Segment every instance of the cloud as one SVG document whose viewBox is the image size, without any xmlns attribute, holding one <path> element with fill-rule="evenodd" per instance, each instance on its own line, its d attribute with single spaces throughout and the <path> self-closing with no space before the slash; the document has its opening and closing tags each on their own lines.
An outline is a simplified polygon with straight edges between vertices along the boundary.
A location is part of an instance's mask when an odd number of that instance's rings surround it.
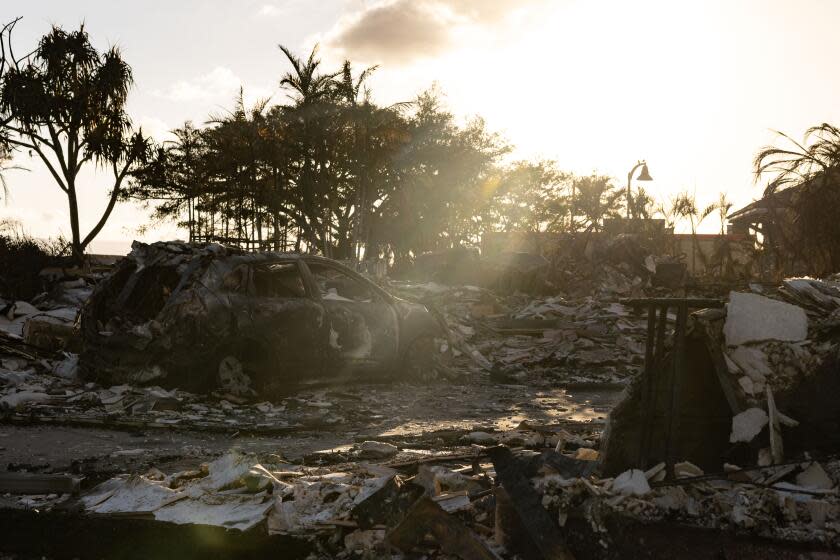
<svg viewBox="0 0 840 560">
<path fill-rule="evenodd" d="M 337 50 L 342 56 L 367 62 L 403 63 L 440 54 L 453 46 L 459 32 L 465 28 L 486 28 L 500 22 L 513 12 L 528 4 L 534 4 L 535 0 L 423 0 L 387 0 L 366 7 L 341 19 L 323 38 L 325 48 Z"/>
<path fill-rule="evenodd" d="M 298 11 L 306 11 L 311 8 L 311 0 L 275 0 L 274 2 L 262 4 L 257 11 L 257 15 L 262 17 L 275 18 L 282 15 L 289 16 Z"/>
<path fill-rule="evenodd" d="M 277 6 L 272 4 L 263 4 L 258 11 L 258 15 L 271 17 L 279 15 L 284 11 Z"/>
<path fill-rule="evenodd" d="M 150 136 L 159 143 L 170 138 L 170 130 L 173 128 L 164 121 L 156 117 L 145 115 L 141 115 L 136 121 L 135 125 L 143 130 L 144 136 Z"/>
<path fill-rule="evenodd" d="M 185 102 L 205 101 L 220 102 L 229 102 L 238 94 L 240 87 L 244 90 L 246 106 L 253 104 L 257 100 L 272 96 L 272 90 L 267 87 L 247 85 L 229 68 L 218 66 L 209 72 L 193 79 L 177 81 L 165 90 L 153 90 L 153 95 L 174 101 Z"/>
<path fill-rule="evenodd" d="M 241 81 L 231 69 L 219 66 L 208 73 L 191 80 L 180 80 L 164 91 L 157 90 L 153 93 L 159 97 L 163 97 L 175 101 L 192 101 L 212 99 L 228 94 L 232 91 L 236 91 L 241 85 Z"/>
</svg>

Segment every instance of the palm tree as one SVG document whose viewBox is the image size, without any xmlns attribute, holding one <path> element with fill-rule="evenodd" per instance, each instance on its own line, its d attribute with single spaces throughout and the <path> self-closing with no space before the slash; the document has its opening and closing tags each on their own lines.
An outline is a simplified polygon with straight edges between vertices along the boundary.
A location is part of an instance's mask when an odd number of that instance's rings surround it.
<svg viewBox="0 0 840 560">
<path fill-rule="evenodd" d="M 293 72 L 288 72 L 281 78 L 280 87 L 290 89 L 293 93 L 293 99 L 297 105 L 312 105 L 324 99 L 335 87 L 334 78 L 340 73 L 324 74 L 317 73 L 322 60 L 316 58 L 319 46 L 316 44 L 305 61 L 296 55 L 289 49 L 283 45 L 278 45 L 293 68 Z"/>
<path fill-rule="evenodd" d="M 128 93 L 133 82 L 131 69 L 115 46 L 100 54 L 93 46 L 83 26 L 77 31 L 67 32 L 56 26 L 41 39 L 37 48 L 24 64 L 15 64 L 5 69 L 0 94 L 0 113 L 9 116 L 0 122 L 3 129 L 4 144 L 32 151 L 39 157 L 67 198 L 71 225 L 73 257 L 78 261 L 82 259 L 85 249 L 103 228 L 120 196 L 125 178 L 136 163 L 145 159 L 150 150 L 150 142 L 140 131 L 134 132 L 125 108 Z M 90 163 L 112 170 L 113 181 L 107 204 L 99 219 L 87 235 L 83 236 L 80 229 L 77 179 L 83 167 Z"/>
<path fill-rule="evenodd" d="M 726 234 L 726 221 L 733 205 L 733 204 L 728 198 L 727 193 L 721 192 L 718 196 L 718 200 L 715 206 L 720 222 L 720 235 L 723 236 Z"/>
<path fill-rule="evenodd" d="M 696 257 L 698 253 L 705 269 L 707 262 L 707 258 L 700 246 L 696 230 L 699 225 L 703 221 L 717 209 L 717 204 L 713 203 L 701 209 L 697 205 L 695 194 L 689 194 L 688 191 L 683 191 L 673 199 L 670 214 L 677 220 L 688 220 L 690 227 L 693 247 L 692 256 L 692 274 L 696 269 Z"/>
<path fill-rule="evenodd" d="M 638 187 L 636 194 L 631 200 L 631 216 L 644 219 L 648 219 L 652 216 L 655 203 L 653 197 L 649 195 L 643 187 Z"/>
<path fill-rule="evenodd" d="M 353 254 L 356 261 L 360 260 L 362 250 L 361 233 L 366 225 L 367 203 L 367 190 L 369 179 L 369 140 L 368 136 L 372 123 L 374 108 L 370 101 L 370 89 L 365 85 L 366 81 L 379 66 L 372 66 L 365 69 L 354 79 L 350 60 L 345 60 L 342 68 L 341 79 L 337 85 L 342 98 L 347 105 L 346 113 L 352 130 L 355 170 L 356 189 L 355 196 L 355 211 L 356 217 L 350 242 L 354 245 Z"/>
<path fill-rule="evenodd" d="M 300 132 L 295 137 L 302 164 L 297 184 L 297 188 L 303 202 L 303 207 L 307 220 L 306 232 L 309 242 L 319 246 L 328 256 L 329 220 L 324 219 L 322 203 L 328 190 L 327 185 L 323 184 L 327 172 L 325 143 L 327 136 L 315 134 L 314 124 L 315 119 L 322 119 L 329 108 L 325 102 L 336 93 L 335 77 L 340 73 L 323 74 L 318 71 L 321 61 L 317 58 L 318 44 L 313 48 L 308 58 L 304 60 L 295 55 L 286 46 L 278 45 L 292 67 L 292 71 L 285 73 L 280 81 L 280 87 L 291 92 L 291 97 L 294 103 L 289 109 L 300 126 Z M 316 182 L 316 170 L 320 180 Z"/>
<path fill-rule="evenodd" d="M 574 209 L 575 217 L 582 217 L 586 232 L 597 231 L 602 227 L 604 218 L 618 217 L 622 190 L 612 185 L 610 177 L 593 175 L 592 176 L 578 177 L 573 180 L 573 199 L 570 203 Z"/>
</svg>

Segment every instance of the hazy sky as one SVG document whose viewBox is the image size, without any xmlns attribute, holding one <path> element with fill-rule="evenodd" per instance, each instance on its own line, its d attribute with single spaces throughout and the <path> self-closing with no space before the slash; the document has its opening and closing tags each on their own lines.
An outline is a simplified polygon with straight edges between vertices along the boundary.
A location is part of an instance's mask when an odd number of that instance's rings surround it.
<svg viewBox="0 0 840 560">
<path fill-rule="evenodd" d="M 800 137 L 807 127 L 823 122 L 840 122 L 840 75 L 834 65 L 840 48 L 840 2 L 833 0 L 634 0 L 333 0 L 147 1 L 142 2 L 5 0 L 0 20 L 23 16 L 14 36 L 20 51 L 32 47 L 53 23 L 70 29 L 84 22 L 97 47 L 117 43 L 134 70 L 136 85 L 130 97 L 130 113 L 137 123 L 159 138 L 188 119 L 202 124 L 210 113 L 225 110 L 242 84 L 248 100 L 266 96 L 283 101 L 277 82 L 287 69 L 278 42 L 304 54 L 318 41 L 327 69 L 348 57 L 358 66 L 382 64 L 371 82 L 377 100 L 384 103 L 408 100 L 437 80 L 452 111 L 460 116 L 483 115 L 491 129 L 501 132 L 518 148 L 516 157 L 553 157 L 563 169 L 586 175 L 594 170 L 614 176 L 622 186 L 634 161 L 646 157 L 655 181 L 644 186 L 665 197 L 681 190 L 695 191 L 701 204 L 712 201 L 723 190 L 739 205 L 757 197 L 762 187 L 752 184 L 751 163 L 756 150 L 775 139 L 772 128 Z M 40 163 L 20 155 L 15 162 L 32 170 L 6 172 L 12 196 L 0 214 L 20 218 L 29 232 L 42 237 L 69 232 L 66 200 Z M 136 206 L 119 206 L 92 249 L 110 252 L 136 238 L 176 238 L 181 233 L 169 225 L 139 237 L 136 232 L 148 215 Z M 87 175 L 82 194 L 84 230 L 89 229 L 105 205 L 105 189 L 94 175 Z"/>
</svg>

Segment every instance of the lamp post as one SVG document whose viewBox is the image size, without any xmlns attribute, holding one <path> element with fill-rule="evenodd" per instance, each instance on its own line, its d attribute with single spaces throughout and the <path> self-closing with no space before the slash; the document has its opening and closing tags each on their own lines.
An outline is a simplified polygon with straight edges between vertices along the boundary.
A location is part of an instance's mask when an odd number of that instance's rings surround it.
<svg viewBox="0 0 840 560">
<path fill-rule="evenodd" d="M 632 168 L 628 174 L 627 179 L 627 191 L 626 195 L 627 211 L 627 219 L 631 219 L 631 183 L 634 172 L 640 167 L 642 168 L 637 179 L 639 181 L 651 181 L 653 180 L 649 173 L 645 160 L 639 160 Z"/>
</svg>

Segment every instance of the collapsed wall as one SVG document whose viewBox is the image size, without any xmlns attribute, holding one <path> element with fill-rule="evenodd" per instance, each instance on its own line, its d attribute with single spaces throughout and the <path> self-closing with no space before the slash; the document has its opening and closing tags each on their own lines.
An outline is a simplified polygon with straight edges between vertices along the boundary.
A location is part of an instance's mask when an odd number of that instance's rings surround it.
<svg viewBox="0 0 840 560">
<path fill-rule="evenodd" d="M 693 314 L 689 322 L 686 343 L 686 369 L 678 396 L 679 432 L 671 443 L 674 457 L 694 463 L 705 469 L 720 471 L 725 464 L 752 465 L 778 464 L 805 451 L 819 454 L 836 453 L 840 446 L 840 409 L 835 405 L 840 394 L 840 339 L 837 328 L 840 315 L 840 284 L 833 280 L 787 279 L 781 289 L 762 294 L 731 292 L 726 312 L 703 311 Z M 666 460 L 668 415 L 672 386 L 669 381 L 675 351 L 672 345 L 661 360 L 639 376 L 628 389 L 626 397 L 611 413 L 603 441 L 603 470 L 609 475 L 634 467 L 644 469 Z M 652 383 L 657 398 L 654 410 L 646 410 L 641 388 Z M 645 422 L 648 412 L 653 420 L 648 427 Z"/>
</svg>

